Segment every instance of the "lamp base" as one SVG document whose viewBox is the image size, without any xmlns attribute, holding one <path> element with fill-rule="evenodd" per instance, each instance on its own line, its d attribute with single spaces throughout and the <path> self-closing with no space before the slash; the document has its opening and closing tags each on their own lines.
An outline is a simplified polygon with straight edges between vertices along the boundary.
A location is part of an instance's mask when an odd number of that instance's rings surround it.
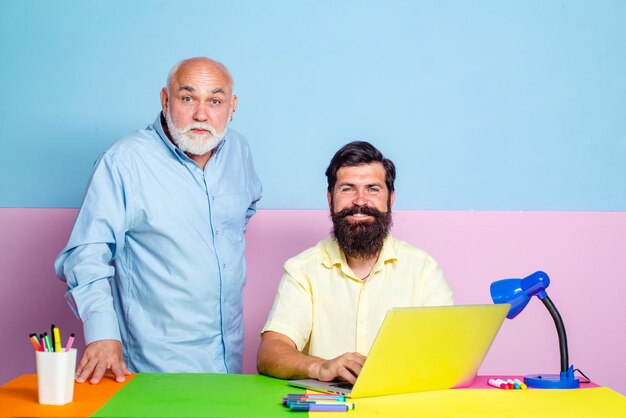
<svg viewBox="0 0 626 418">
<path fill-rule="evenodd" d="M 542 374 L 528 375 L 524 377 L 524 383 L 529 387 L 543 389 L 575 389 L 580 387 L 580 383 L 579 379 L 574 377 L 572 373 L 566 372 L 561 372 L 559 375 L 555 374 Z"/>
</svg>

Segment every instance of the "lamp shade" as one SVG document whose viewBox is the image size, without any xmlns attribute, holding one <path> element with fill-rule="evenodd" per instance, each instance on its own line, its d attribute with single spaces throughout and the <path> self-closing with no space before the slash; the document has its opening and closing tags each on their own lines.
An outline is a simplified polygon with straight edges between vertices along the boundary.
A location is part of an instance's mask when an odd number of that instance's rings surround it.
<svg viewBox="0 0 626 418">
<path fill-rule="evenodd" d="M 504 279 L 492 283 L 490 287 L 490 291 L 493 302 L 497 304 L 508 303 L 511 305 L 507 318 L 512 319 L 516 317 L 525 307 L 532 297 L 536 295 L 540 300 L 547 296 L 545 290 L 549 285 L 550 281 L 548 275 L 540 270 L 522 279 Z"/>
</svg>

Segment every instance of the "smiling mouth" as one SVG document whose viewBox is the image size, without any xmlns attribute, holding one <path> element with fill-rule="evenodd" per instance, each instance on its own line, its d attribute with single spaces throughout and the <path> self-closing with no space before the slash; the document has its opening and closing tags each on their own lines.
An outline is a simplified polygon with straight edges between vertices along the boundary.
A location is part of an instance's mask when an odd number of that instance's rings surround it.
<svg viewBox="0 0 626 418">
<path fill-rule="evenodd" d="M 372 217 L 371 215 L 368 215 L 360 213 L 358 213 L 349 215 L 348 214 L 348 218 L 354 219 L 356 221 L 360 221 L 368 219 Z"/>
</svg>

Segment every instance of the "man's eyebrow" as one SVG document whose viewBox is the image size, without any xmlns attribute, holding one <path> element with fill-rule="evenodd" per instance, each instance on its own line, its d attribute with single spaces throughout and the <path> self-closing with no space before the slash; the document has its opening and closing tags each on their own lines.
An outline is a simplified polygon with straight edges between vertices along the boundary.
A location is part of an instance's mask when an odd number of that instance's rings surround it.
<svg viewBox="0 0 626 418">
<path fill-rule="evenodd" d="M 368 187 L 366 188 L 373 187 L 383 187 L 384 183 L 376 181 L 376 182 L 364 184 L 363 187 Z M 343 182 L 338 182 L 337 186 L 342 186 L 357 187 L 357 184 L 353 182 L 347 181 L 341 181 Z"/>
<path fill-rule="evenodd" d="M 194 92 L 197 90 L 192 86 L 188 85 L 182 85 L 179 87 L 179 91 L 183 91 Z M 210 91 L 210 93 L 214 94 L 223 93 L 221 94 L 226 94 L 223 88 L 219 87 L 216 88 Z"/>
</svg>

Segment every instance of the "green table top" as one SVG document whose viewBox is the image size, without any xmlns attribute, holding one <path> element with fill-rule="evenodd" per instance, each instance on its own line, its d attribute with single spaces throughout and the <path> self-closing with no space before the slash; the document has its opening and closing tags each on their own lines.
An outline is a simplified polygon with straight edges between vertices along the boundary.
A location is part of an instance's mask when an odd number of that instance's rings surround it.
<svg viewBox="0 0 626 418">
<path fill-rule="evenodd" d="M 258 375 L 212 374 L 162 374 L 140 373 L 121 389 L 100 409 L 92 416 L 97 417 L 267 417 L 275 417 L 284 414 L 294 416 L 289 410 L 282 405 L 282 398 L 288 393 L 303 393 L 303 390 L 287 385 L 287 381 Z"/>
</svg>

